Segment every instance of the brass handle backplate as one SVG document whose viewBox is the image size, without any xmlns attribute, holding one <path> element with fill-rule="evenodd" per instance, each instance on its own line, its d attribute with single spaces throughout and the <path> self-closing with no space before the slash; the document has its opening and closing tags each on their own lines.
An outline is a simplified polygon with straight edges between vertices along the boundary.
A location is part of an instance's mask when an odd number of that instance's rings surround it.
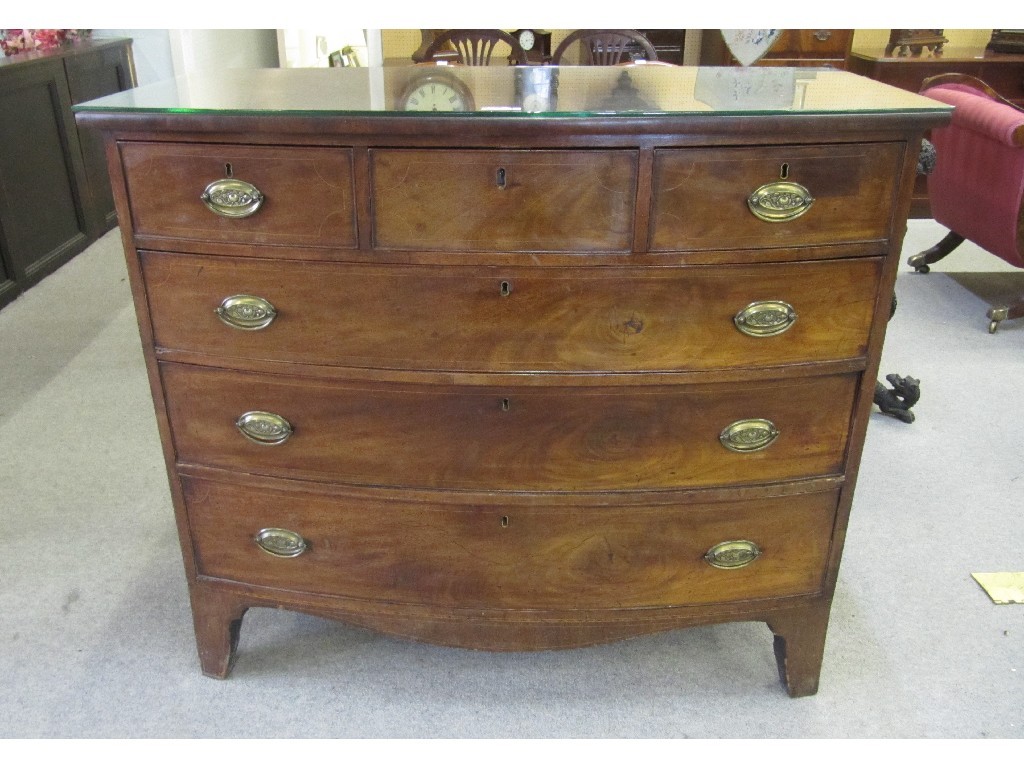
<svg viewBox="0 0 1024 768">
<path fill-rule="evenodd" d="M 240 416 L 236 422 L 236 426 L 245 437 L 259 444 L 268 445 L 274 445 L 283 443 L 292 435 L 293 429 L 289 422 L 284 418 L 276 414 L 263 411 L 251 411 Z"/>
<path fill-rule="evenodd" d="M 797 315 L 793 307 L 788 302 L 772 300 L 770 301 L 757 301 L 750 304 L 735 315 L 734 322 L 739 331 L 749 336 L 756 337 L 764 337 L 777 335 L 785 332 L 797 321 Z"/>
<path fill-rule="evenodd" d="M 243 218 L 253 215 L 262 205 L 265 199 L 261 191 L 251 183 L 232 178 L 225 178 L 210 183 L 205 189 L 200 198 L 209 209 L 220 216 L 230 218 Z"/>
<path fill-rule="evenodd" d="M 761 550 L 754 542 L 747 540 L 733 540 L 719 543 L 709 550 L 704 557 L 709 564 L 717 568 L 726 569 L 737 569 L 748 565 L 761 555 Z"/>
<path fill-rule="evenodd" d="M 218 316 L 226 325 L 239 330 L 259 330 L 267 327 L 273 322 L 277 314 L 274 306 L 266 300 L 257 296 L 242 294 L 225 298 L 215 310 Z"/>
<path fill-rule="evenodd" d="M 726 427 L 720 434 L 720 440 L 724 447 L 734 452 L 749 453 L 765 449 L 775 441 L 780 433 L 771 421 L 764 419 L 744 419 L 733 423 Z"/>
<path fill-rule="evenodd" d="M 304 553 L 308 546 L 303 537 L 294 531 L 278 528 L 264 528 L 258 532 L 254 538 L 255 543 L 265 552 L 276 557 L 289 558 L 296 557 Z"/>
<path fill-rule="evenodd" d="M 779 223 L 793 220 L 805 214 L 810 208 L 814 201 L 808 189 L 797 183 L 786 181 L 776 181 L 761 186 L 748 197 L 748 205 L 751 211 L 757 218 L 770 223 Z"/>
</svg>

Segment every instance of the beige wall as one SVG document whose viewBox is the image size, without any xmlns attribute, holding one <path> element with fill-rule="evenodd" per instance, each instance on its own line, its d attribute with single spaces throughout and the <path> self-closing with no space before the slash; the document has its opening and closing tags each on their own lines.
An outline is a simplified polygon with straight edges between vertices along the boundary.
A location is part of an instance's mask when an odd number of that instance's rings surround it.
<svg viewBox="0 0 1024 768">
<path fill-rule="evenodd" d="M 974 29 L 954 30 L 944 30 L 943 34 L 948 40 L 948 47 L 982 47 L 988 43 L 992 30 L 988 29 Z M 884 47 L 888 44 L 890 29 L 857 29 L 854 35 L 853 48 L 871 48 Z"/>
</svg>

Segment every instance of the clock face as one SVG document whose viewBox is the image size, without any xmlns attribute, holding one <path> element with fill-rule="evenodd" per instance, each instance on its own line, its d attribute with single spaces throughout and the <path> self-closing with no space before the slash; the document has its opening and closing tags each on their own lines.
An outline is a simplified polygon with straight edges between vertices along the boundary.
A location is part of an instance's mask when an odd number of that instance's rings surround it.
<svg viewBox="0 0 1024 768">
<path fill-rule="evenodd" d="M 519 42 L 525 51 L 529 51 L 533 49 L 536 41 L 534 33 L 530 30 L 523 30 L 519 35 Z"/>
<path fill-rule="evenodd" d="M 417 78 L 408 85 L 400 101 L 401 108 L 407 111 L 446 112 L 471 111 L 475 108 L 468 90 L 462 82 L 451 76 L 446 76 L 441 73 L 431 73 L 431 74 Z"/>
</svg>

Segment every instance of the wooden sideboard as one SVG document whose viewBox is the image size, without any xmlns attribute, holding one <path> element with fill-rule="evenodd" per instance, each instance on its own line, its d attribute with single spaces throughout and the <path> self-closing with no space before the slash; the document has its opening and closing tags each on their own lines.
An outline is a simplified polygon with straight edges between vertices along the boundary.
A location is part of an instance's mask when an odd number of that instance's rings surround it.
<svg viewBox="0 0 1024 768">
<path fill-rule="evenodd" d="M 396 100 L 423 68 L 227 72 L 188 91 L 160 84 L 79 107 L 78 121 L 104 134 L 190 592 L 201 667 L 211 677 L 228 675 L 245 610 L 265 605 L 326 616 L 408 638 L 473 649 L 526 650 L 575 647 L 706 623 L 764 621 L 773 631 L 781 678 L 793 697 L 816 692 L 828 621 L 872 401 L 921 135 L 950 118 L 947 106 L 837 71 L 805 78 L 790 102 L 712 108 L 696 98 L 693 68 L 558 67 L 557 101 L 545 115 L 516 112 L 513 67 L 458 69 L 476 112 L 402 113 Z M 601 107 L 624 80 L 659 113 L 608 112 Z"/>
<path fill-rule="evenodd" d="M 941 74 L 956 73 L 971 75 L 985 81 L 1005 98 L 1024 108 L 1024 54 L 997 53 L 982 47 L 944 47 L 940 56 L 926 52 L 916 56 L 898 56 L 888 52 L 884 48 L 856 49 L 850 52 L 848 71 L 913 92 L 919 92 L 925 79 Z M 914 218 L 931 218 L 927 190 L 927 179 L 923 176 L 917 181 L 910 215 Z"/>
<path fill-rule="evenodd" d="M 96 134 L 78 130 L 70 106 L 134 86 L 135 82 L 130 39 L 79 42 L 45 52 L 0 57 L 0 259 L 0 307 L 75 256 L 117 222 L 102 143 Z"/>
<path fill-rule="evenodd" d="M 767 53 L 755 64 L 761 66 L 811 67 L 827 67 L 845 70 L 847 56 L 851 47 L 854 29 L 826 29 L 814 30 L 794 29 L 783 31 L 779 38 Z M 702 30 L 700 64 L 710 66 L 739 66 L 726 45 L 720 30 L 716 29 Z"/>
</svg>

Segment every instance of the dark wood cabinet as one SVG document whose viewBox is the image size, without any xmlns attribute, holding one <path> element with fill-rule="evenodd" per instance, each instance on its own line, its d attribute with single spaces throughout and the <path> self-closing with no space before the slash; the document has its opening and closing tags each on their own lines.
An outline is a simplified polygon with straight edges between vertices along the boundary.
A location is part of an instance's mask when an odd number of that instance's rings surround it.
<svg viewBox="0 0 1024 768">
<path fill-rule="evenodd" d="M 43 53 L 28 53 L 0 59 L 0 190 L 0 307 L 71 259 L 117 222 L 102 143 L 92 131 L 79 132 L 70 109 L 74 104 L 131 87 L 134 83 L 130 39 L 79 43 Z"/>
<path fill-rule="evenodd" d="M 784 31 L 765 56 L 755 64 L 765 66 L 793 66 L 846 68 L 846 60 L 852 44 L 854 29 L 791 29 Z M 714 66 L 738 66 L 739 62 L 734 58 L 726 45 L 720 29 L 706 29 L 702 34 L 700 64 Z"/>
</svg>

